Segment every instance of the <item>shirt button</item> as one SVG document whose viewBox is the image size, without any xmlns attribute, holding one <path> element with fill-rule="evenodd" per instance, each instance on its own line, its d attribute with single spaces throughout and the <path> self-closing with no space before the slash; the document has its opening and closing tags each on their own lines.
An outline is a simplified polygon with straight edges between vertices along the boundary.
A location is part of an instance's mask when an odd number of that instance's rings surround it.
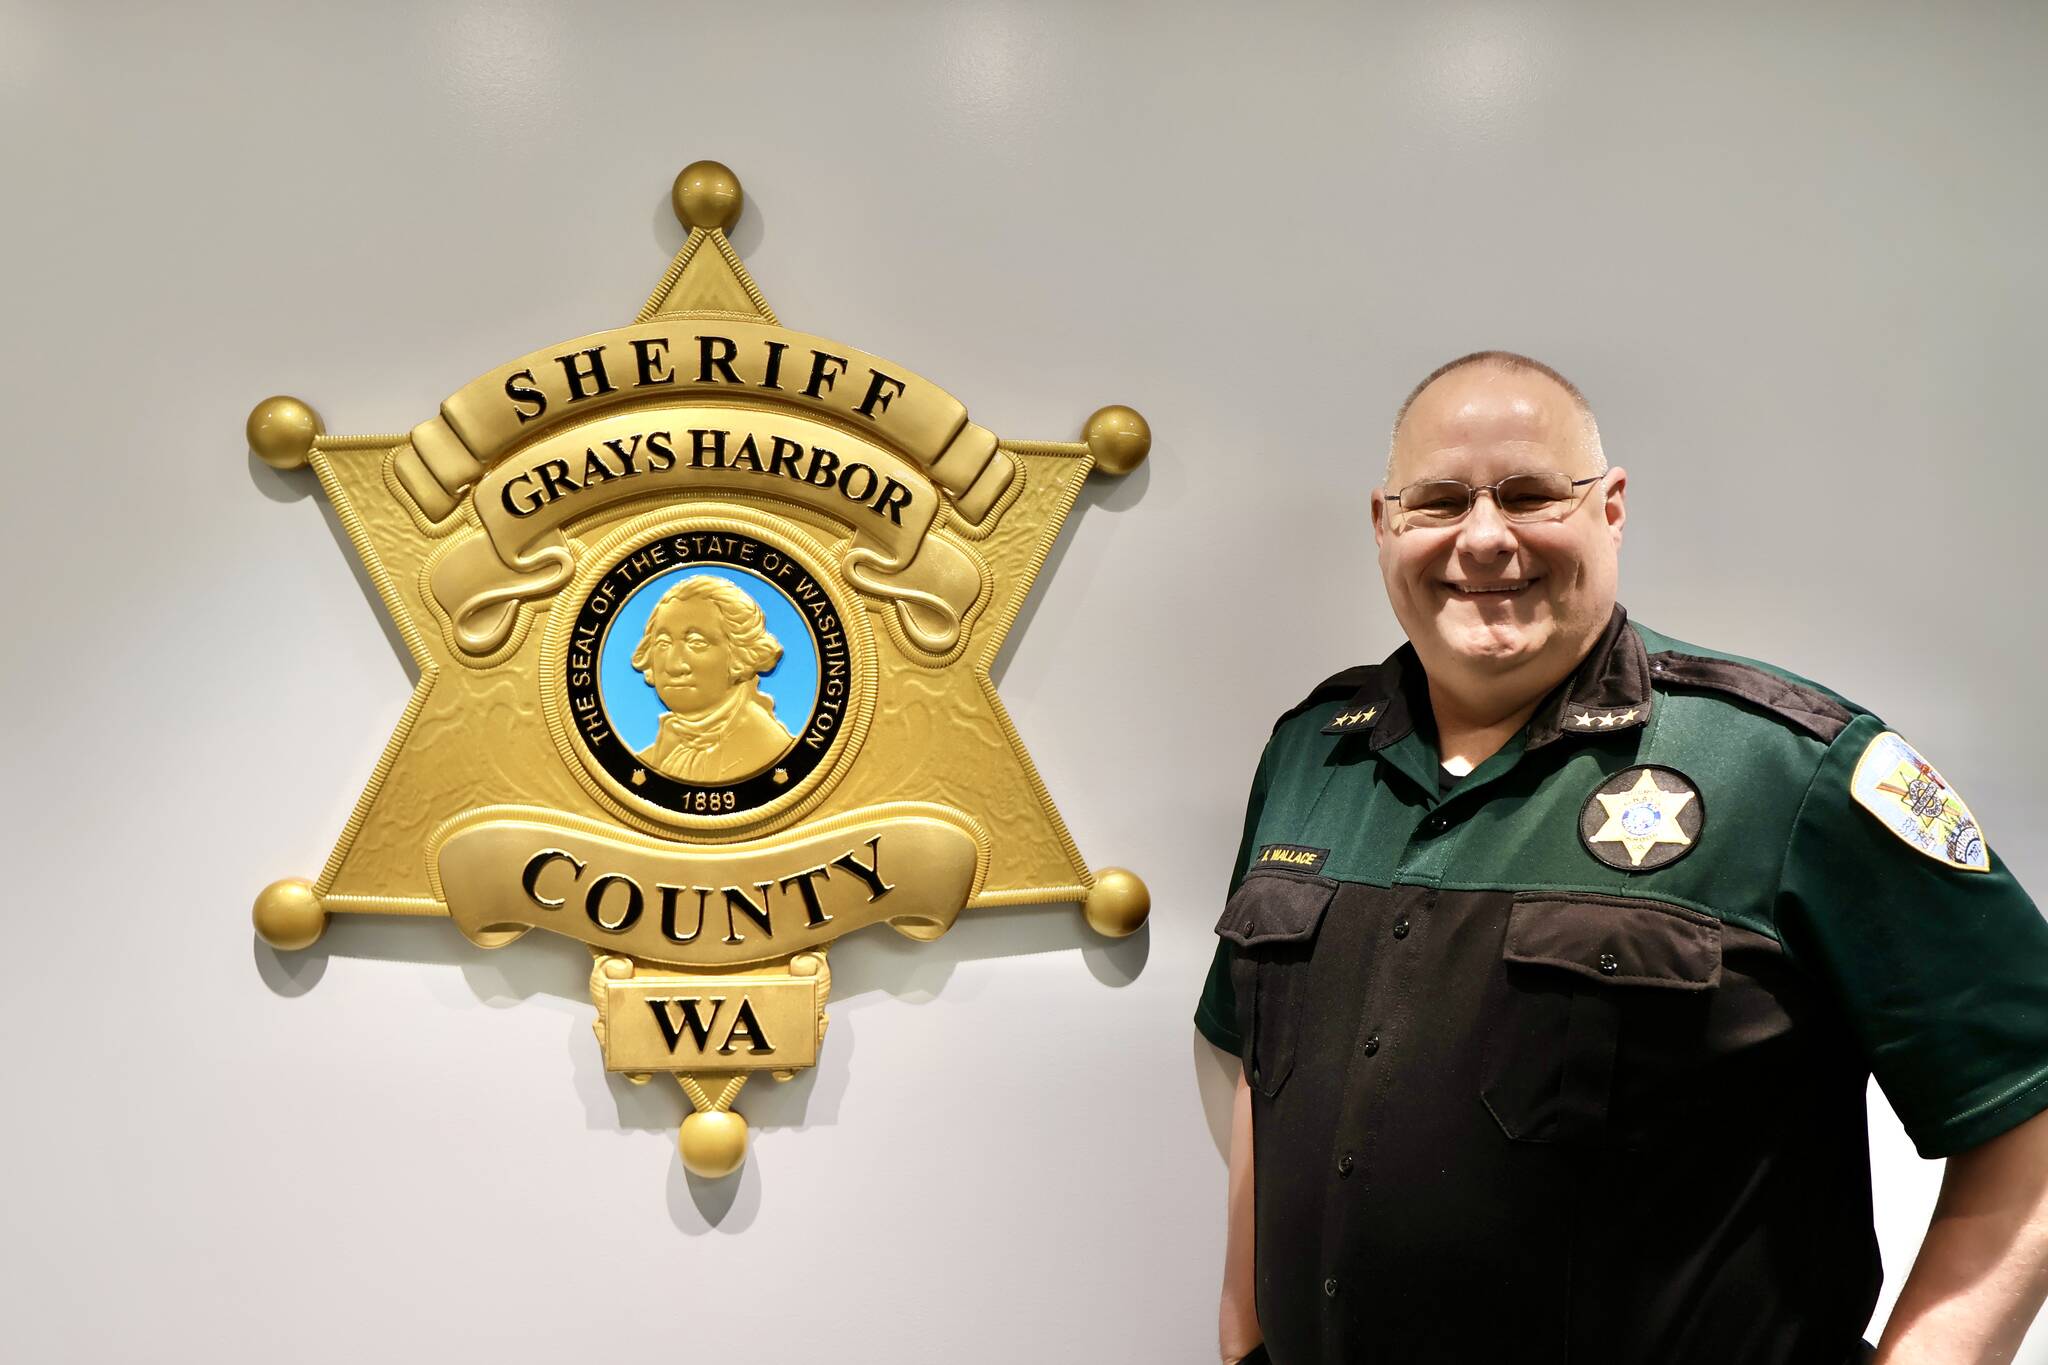
<svg viewBox="0 0 2048 1365">
<path fill-rule="evenodd" d="M 1395 939 L 1404 939 L 1409 931 L 1409 922 L 1404 918 L 1395 921 L 1392 927 L 1392 934 Z"/>
<path fill-rule="evenodd" d="M 1328 1278 L 1324 1281 L 1323 1288 L 1326 1297 L 1334 1298 L 1338 1290 L 1338 1281 L 1334 1278 Z"/>
<path fill-rule="evenodd" d="M 1355 1163 L 1352 1155 L 1347 1153 L 1340 1157 L 1337 1163 L 1337 1171 L 1341 1177 L 1347 1177 L 1352 1173 Z"/>
<path fill-rule="evenodd" d="M 1432 815 L 1423 821 L 1421 829 L 1427 835 L 1441 834 L 1447 826 L 1447 821 L 1442 815 Z"/>
<path fill-rule="evenodd" d="M 1612 975 L 1617 972 L 1620 964 L 1617 957 L 1611 953 L 1602 953 L 1597 960 L 1597 968 L 1602 974 Z"/>
<path fill-rule="evenodd" d="M 1375 1056 L 1380 1047 L 1380 1041 L 1377 1034 L 1372 1034 L 1364 1041 L 1363 1050 L 1368 1057 Z"/>
</svg>

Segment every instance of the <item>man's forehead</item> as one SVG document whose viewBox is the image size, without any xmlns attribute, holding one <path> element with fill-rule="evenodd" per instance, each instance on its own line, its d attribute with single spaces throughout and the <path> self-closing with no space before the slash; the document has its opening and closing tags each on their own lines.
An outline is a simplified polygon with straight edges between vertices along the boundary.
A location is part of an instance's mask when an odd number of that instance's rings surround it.
<svg viewBox="0 0 2048 1365">
<path fill-rule="evenodd" d="M 1400 454 L 1401 467 L 1425 474 L 1445 472 L 1440 466 L 1459 465 L 1471 461 L 1485 460 L 1502 465 L 1504 471 L 1559 469 L 1574 458 L 1570 443 L 1515 439 L 1478 439 L 1425 449 L 1405 447 Z"/>
<path fill-rule="evenodd" d="M 1477 439 L 1508 439 L 1518 434 L 1539 439 L 1577 427 L 1580 415 L 1574 399 L 1560 385 L 1538 372 L 1505 370 L 1483 365 L 1475 365 L 1441 377 L 1416 397 L 1403 420 L 1403 431 L 1427 435 L 1431 446 L 1466 444 Z"/>
<path fill-rule="evenodd" d="M 1404 417 L 1395 444 L 1396 461 L 1404 467 L 1439 463 L 1470 454 L 1532 459 L 1557 468 L 1563 460 L 1581 458 L 1586 444 L 1584 419 L 1571 395 L 1544 375 L 1526 371 L 1502 371 L 1478 366 L 1442 377 L 1419 395 Z"/>
</svg>

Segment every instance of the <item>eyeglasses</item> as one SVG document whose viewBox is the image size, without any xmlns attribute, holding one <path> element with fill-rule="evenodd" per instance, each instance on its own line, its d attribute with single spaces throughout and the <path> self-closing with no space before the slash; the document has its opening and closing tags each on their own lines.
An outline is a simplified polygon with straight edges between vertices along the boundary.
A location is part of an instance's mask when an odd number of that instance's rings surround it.
<svg viewBox="0 0 2048 1365">
<path fill-rule="evenodd" d="M 1575 480 L 1563 472 L 1517 473 L 1495 483 L 1476 487 L 1457 480 L 1424 480 L 1412 483 L 1386 499 L 1401 508 L 1401 525 L 1446 526 L 1460 521 L 1470 512 L 1479 493 L 1491 493 L 1502 515 L 1509 521 L 1525 523 L 1558 520 L 1569 514 L 1583 496 L 1574 491 L 1600 480 L 1601 474 Z"/>
</svg>

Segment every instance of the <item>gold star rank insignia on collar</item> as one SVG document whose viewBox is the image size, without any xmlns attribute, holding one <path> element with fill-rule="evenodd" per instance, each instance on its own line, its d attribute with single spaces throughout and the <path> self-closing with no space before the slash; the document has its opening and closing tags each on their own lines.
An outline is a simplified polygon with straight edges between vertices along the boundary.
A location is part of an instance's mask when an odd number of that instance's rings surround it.
<svg viewBox="0 0 2048 1365">
<path fill-rule="evenodd" d="M 1614 708 L 1593 708 L 1573 706 L 1568 709 L 1564 729 L 1573 732 L 1594 732 L 1634 726 L 1642 721 L 1646 710 L 1640 707 Z"/>
<path fill-rule="evenodd" d="M 1704 808 L 1697 785 L 1677 770 L 1656 765 L 1639 765 L 1624 770 L 1602 783 L 1587 799 L 1580 816 L 1580 838 L 1589 852 L 1603 863 L 1630 872 L 1655 870 L 1675 861 L 1693 848 L 1704 823 Z"/>
<path fill-rule="evenodd" d="M 1323 734 L 1343 734 L 1370 728 L 1380 715 L 1383 709 L 1382 704 L 1377 702 L 1361 706 L 1355 702 L 1339 713 L 1323 728 Z"/>
</svg>

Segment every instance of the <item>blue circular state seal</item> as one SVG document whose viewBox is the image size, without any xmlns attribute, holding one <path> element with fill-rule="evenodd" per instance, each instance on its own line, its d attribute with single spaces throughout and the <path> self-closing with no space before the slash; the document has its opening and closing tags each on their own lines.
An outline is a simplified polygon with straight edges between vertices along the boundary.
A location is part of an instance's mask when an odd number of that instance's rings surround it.
<svg viewBox="0 0 2048 1365">
<path fill-rule="evenodd" d="M 680 816 L 743 816 L 797 789 L 827 760 L 844 726 L 850 695 L 850 654 L 845 624 L 819 576 L 787 552 L 755 536 L 724 530 L 680 530 L 624 551 L 587 589 L 570 625 L 560 663 L 570 725 L 593 764 L 624 792 Z"/>
</svg>

